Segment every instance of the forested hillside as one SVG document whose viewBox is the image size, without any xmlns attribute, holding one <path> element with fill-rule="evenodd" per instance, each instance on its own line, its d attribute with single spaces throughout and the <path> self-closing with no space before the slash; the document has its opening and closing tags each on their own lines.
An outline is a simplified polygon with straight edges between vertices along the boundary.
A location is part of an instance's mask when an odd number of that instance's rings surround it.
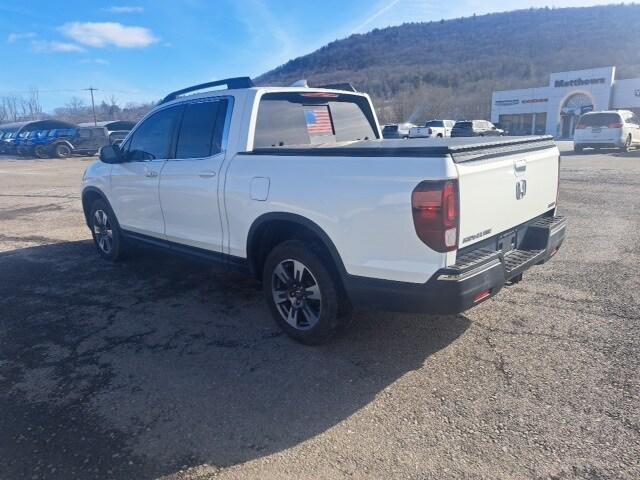
<svg viewBox="0 0 640 480">
<path fill-rule="evenodd" d="M 311 83 L 351 81 L 358 89 L 372 94 L 382 121 L 409 121 L 420 122 L 433 117 L 460 118 L 488 118 L 490 110 L 491 92 L 495 90 L 547 85 L 550 72 L 615 65 L 618 78 L 640 77 L 640 5 L 630 5 L 555 9 L 543 8 L 477 16 L 445 21 L 407 24 L 355 35 L 331 43 L 308 55 L 295 59 L 257 78 L 258 83 L 287 84 L 305 77 Z"/>
</svg>

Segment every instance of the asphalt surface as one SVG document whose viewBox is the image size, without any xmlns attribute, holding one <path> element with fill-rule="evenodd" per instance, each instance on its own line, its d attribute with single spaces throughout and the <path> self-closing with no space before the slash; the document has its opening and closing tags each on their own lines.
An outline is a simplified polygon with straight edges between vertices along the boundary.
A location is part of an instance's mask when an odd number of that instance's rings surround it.
<svg viewBox="0 0 640 480">
<path fill-rule="evenodd" d="M 640 479 L 640 194 L 640 151 L 626 153 L 565 155 L 562 162 L 560 212 L 569 218 L 569 237 L 553 260 L 526 273 L 523 281 L 461 316 L 431 316 L 358 311 L 351 326 L 329 345 L 311 348 L 298 345 L 279 332 L 264 306 L 259 285 L 248 278 L 213 271 L 195 262 L 141 251 L 125 262 L 111 265 L 97 258 L 81 214 L 79 181 L 89 159 L 45 160 L 0 159 L 0 479 L 208 479 L 469 478 Z"/>
</svg>

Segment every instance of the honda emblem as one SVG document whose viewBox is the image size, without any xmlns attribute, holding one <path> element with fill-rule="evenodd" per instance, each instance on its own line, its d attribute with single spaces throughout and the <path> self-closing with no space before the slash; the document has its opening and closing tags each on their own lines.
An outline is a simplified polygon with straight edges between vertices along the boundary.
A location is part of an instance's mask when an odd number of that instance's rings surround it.
<svg viewBox="0 0 640 480">
<path fill-rule="evenodd" d="M 527 181 L 523 179 L 516 181 L 516 199 L 519 200 L 523 198 L 526 194 L 527 188 Z"/>
</svg>

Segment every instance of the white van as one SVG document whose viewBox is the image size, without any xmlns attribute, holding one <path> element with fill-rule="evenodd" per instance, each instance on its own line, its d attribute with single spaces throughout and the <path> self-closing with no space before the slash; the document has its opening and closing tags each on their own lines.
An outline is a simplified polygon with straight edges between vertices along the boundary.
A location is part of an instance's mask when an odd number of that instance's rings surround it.
<svg viewBox="0 0 640 480">
<path fill-rule="evenodd" d="M 623 151 L 627 151 L 634 146 L 640 146 L 640 119 L 631 111 L 620 110 L 616 111 L 610 111 L 590 112 L 583 115 L 580 119 L 574 133 L 574 150 L 579 153 L 585 148 L 619 148 Z"/>
</svg>

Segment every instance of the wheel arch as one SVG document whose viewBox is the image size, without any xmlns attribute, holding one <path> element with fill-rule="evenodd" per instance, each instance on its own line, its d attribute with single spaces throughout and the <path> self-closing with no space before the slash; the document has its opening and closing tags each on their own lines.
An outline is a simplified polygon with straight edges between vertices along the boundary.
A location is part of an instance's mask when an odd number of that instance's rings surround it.
<svg viewBox="0 0 640 480">
<path fill-rule="evenodd" d="M 294 238 L 304 238 L 317 240 L 331 259 L 336 273 L 341 281 L 347 273 L 338 251 L 333 242 L 323 229 L 314 222 L 300 215 L 286 212 L 270 212 L 262 215 L 255 220 L 251 226 L 247 238 L 247 259 L 251 273 L 260 281 L 262 274 L 262 268 L 268 254 L 272 248 L 283 241 Z"/>
<path fill-rule="evenodd" d="M 110 209 L 113 211 L 113 209 L 105 194 L 98 188 L 93 186 L 89 186 L 84 188 L 81 196 L 83 211 L 85 218 L 86 223 L 89 228 L 91 228 L 89 217 L 90 211 L 91 206 L 95 200 L 100 199 L 106 202 Z"/>
</svg>

